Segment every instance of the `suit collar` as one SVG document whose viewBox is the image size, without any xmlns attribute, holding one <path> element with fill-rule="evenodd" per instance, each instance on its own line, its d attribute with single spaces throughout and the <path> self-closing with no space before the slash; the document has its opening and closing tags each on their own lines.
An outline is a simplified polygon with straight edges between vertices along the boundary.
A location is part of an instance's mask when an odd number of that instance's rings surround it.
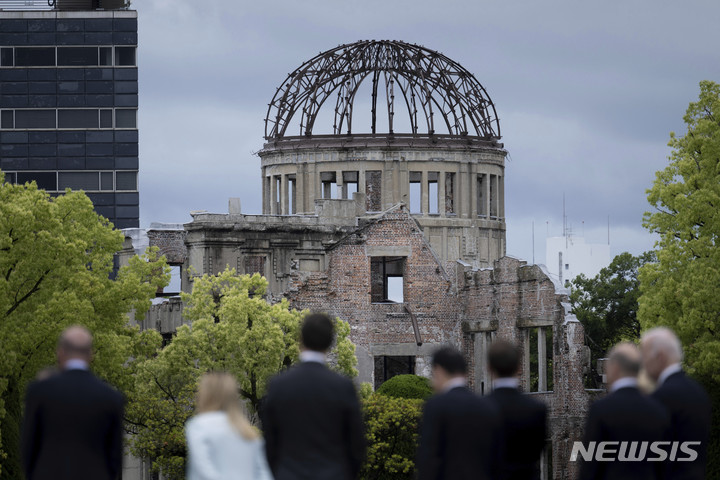
<svg viewBox="0 0 720 480">
<path fill-rule="evenodd" d="M 657 387 L 661 386 L 667 379 L 669 377 L 674 374 L 678 373 L 682 373 L 682 369 L 680 363 L 676 363 L 670 365 L 664 369 L 661 373 L 658 378 Z"/>
<path fill-rule="evenodd" d="M 515 377 L 501 377 L 503 378 L 498 378 L 493 381 L 493 390 L 504 388 L 513 389 L 518 389 L 519 383 L 518 379 Z"/>
<path fill-rule="evenodd" d="M 610 394 L 624 388 L 638 388 L 638 383 L 637 378 L 633 377 L 624 377 L 615 381 L 610 388 Z"/>
<path fill-rule="evenodd" d="M 312 362 L 316 363 L 325 364 L 326 360 L 326 357 L 324 353 L 315 351 L 307 350 L 301 351 L 299 357 L 301 362 L 305 363 Z"/>
<path fill-rule="evenodd" d="M 441 393 L 446 393 L 453 389 L 460 388 L 465 388 L 467 384 L 467 379 L 464 377 L 455 377 L 447 381 L 443 388 Z"/>
</svg>

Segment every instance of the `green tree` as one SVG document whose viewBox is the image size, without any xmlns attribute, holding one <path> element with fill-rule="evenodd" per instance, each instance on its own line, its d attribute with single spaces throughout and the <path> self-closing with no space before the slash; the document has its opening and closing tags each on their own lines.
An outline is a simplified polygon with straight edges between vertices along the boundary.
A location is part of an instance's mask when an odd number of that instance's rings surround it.
<svg viewBox="0 0 720 480">
<path fill-rule="evenodd" d="M 195 278 L 192 293 L 182 295 L 185 306 L 183 317 L 192 324 L 181 326 L 170 344 L 160 350 L 161 336 L 147 337 L 148 345 L 154 342 L 155 352 L 133 360 L 135 386 L 127 409 L 129 422 L 135 435 L 132 441 L 132 449 L 135 454 L 152 458 L 154 471 L 162 471 L 167 478 L 183 478 L 185 469 L 185 449 L 184 424 L 193 413 L 195 392 L 200 375 L 208 371 L 227 371 L 237 377 L 241 395 L 246 401 L 251 414 L 256 412 L 269 379 L 298 360 L 300 323 L 305 312 L 292 309 L 286 299 L 271 305 L 264 298 L 268 282 L 258 274 L 238 276 L 233 269 L 226 268 L 222 273 Z M 348 337 L 350 330 L 348 323 L 336 319 L 337 340 L 330 357 L 335 369 L 349 376 L 357 375 L 354 346 Z"/>
<path fill-rule="evenodd" d="M 0 437 L 3 441 L 1 478 L 20 478 L 17 440 L 21 413 L 21 403 L 27 383 L 34 378 L 39 370 L 54 363 L 55 342 L 62 330 L 72 324 L 83 324 L 95 333 L 97 354 L 92 367 L 104 377 L 119 378 L 128 353 L 132 350 L 136 331 L 127 326 L 127 312 L 134 308 L 139 313 L 146 311 L 158 288 L 169 281 L 169 268 L 155 250 L 149 250 L 143 259 L 136 257 L 112 279 L 113 257 L 122 247 L 124 236 L 106 220 L 95 213 L 91 202 L 83 192 L 69 192 L 54 199 L 34 184 L 14 185 L 4 183 L 4 175 L 0 171 L 0 352 Z"/>
<path fill-rule="evenodd" d="M 643 226 L 660 237 L 656 244 L 657 262 L 646 264 L 640 271 L 640 292 L 638 318 L 643 329 L 663 325 L 673 329 L 683 343 L 685 368 L 700 381 L 711 396 L 714 420 L 720 410 L 720 296 L 717 291 L 720 284 L 720 179 L 720 85 L 710 81 L 701 81 L 698 101 L 690 104 L 684 117 L 688 130 L 682 137 L 671 133 L 669 145 L 672 149 L 668 166 L 657 173 L 652 187 L 647 192 L 648 200 L 655 211 L 645 213 Z M 720 473 L 720 458 L 715 453 L 720 452 L 720 426 L 713 420 L 708 455 L 707 477 L 716 478 Z"/>
<path fill-rule="evenodd" d="M 686 367 L 691 372 L 720 381 L 720 296 L 717 291 L 720 284 L 720 186 L 720 84 L 704 80 L 700 85 L 699 101 L 690 104 L 684 119 L 688 132 L 683 136 L 670 135 L 669 145 L 672 149 L 669 165 L 657 173 L 652 187 L 647 191 L 649 202 L 656 211 L 645 213 L 643 226 L 660 237 L 656 243 L 657 261 L 643 266 L 640 271 L 640 291 L 638 318 L 643 328 L 664 325 L 674 329 L 684 345 Z"/>
<path fill-rule="evenodd" d="M 654 251 L 635 256 L 625 252 L 616 256 L 608 266 L 604 268 L 594 277 L 588 278 L 581 274 L 573 280 L 570 298 L 573 312 L 584 327 L 587 343 L 590 347 L 593 369 L 597 359 L 605 357 L 610 348 L 617 343 L 624 340 L 635 340 L 639 338 L 641 329 L 637 317 L 639 290 L 638 270 L 641 266 L 654 260 Z"/>
<path fill-rule="evenodd" d="M 366 480 L 410 480 L 415 478 L 415 455 L 417 448 L 419 423 L 422 413 L 423 400 L 415 399 L 398 398 L 376 393 L 363 402 L 363 408 L 368 446 L 366 460 L 361 472 L 361 479 Z"/>
</svg>

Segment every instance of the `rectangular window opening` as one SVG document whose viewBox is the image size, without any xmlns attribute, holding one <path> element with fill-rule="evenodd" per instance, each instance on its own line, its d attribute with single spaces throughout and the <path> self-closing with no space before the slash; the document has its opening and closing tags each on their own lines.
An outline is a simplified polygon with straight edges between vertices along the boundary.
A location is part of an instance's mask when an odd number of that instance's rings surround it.
<svg viewBox="0 0 720 480">
<path fill-rule="evenodd" d="M 371 257 L 371 303 L 404 303 L 404 271 L 405 257 Z"/>
<path fill-rule="evenodd" d="M 297 214 L 297 206 L 296 177 L 293 175 L 288 176 L 288 195 L 289 209 L 289 213 L 293 214 Z"/>
<path fill-rule="evenodd" d="M 115 66 L 136 66 L 136 47 L 115 47 Z"/>
<path fill-rule="evenodd" d="M 422 172 L 409 172 L 409 205 L 410 213 L 422 213 Z"/>
<path fill-rule="evenodd" d="M 56 66 L 56 54 L 55 47 L 15 47 L 15 66 L 31 67 L 40 66 Z"/>
<path fill-rule="evenodd" d="M 322 199 L 328 199 L 337 198 L 336 172 L 321 172 L 320 176 L 322 192 Z"/>
<path fill-rule="evenodd" d="M 16 177 L 16 182 L 19 184 L 23 184 L 35 181 L 38 187 L 47 191 L 57 191 L 57 176 L 56 172 L 17 172 Z"/>
<path fill-rule="evenodd" d="M 529 383 L 528 388 L 530 392 L 538 392 L 553 391 L 553 348 L 552 327 L 533 327 L 528 329 L 528 333 L 529 365 L 527 365 L 529 373 Z M 543 346 L 542 350 L 539 346 Z"/>
<path fill-rule="evenodd" d="M 0 128 L 5 129 L 13 129 L 15 124 L 14 117 L 14 110 L 2 110 L 0 113 Z"/>
<path fill-rule="evenodd" d="M 0 66 L 5 67 L 10 67 L 14 66 L 14 49 L 10 47 L 8 48 L 0 48 Z"/>
<path fill-rule="evenodd" d="M 376 356 L 374 359 L 374 385 L 376 390 L 386 381 L 395 376 L 406 374 L 415 374 L 416 360 L 416 356 Z"/>
<path fill-rule="evenodd" d="M 486 217 L 487 215 L 486 193 L 485 192 L 487 181 L 487 175 L 483 174 L 479 174 L 477 177 L 477 212 L 478 216 Z"/>
<path fill-rule="evenodd" d="M 440 207 L 439 191 L 439 187 L 438 183 L 439 173 L 437 172 L 428 172 L 428 189 L 429 207 L 428 214 L 439 214 L 440 212 L 439 205 Z"/>
<path fill-rule="evenodd" d="M 498 175 L 490 175 L 489 191 L 490 211 L 490 218 L 497 218 L 498 214 L 497 189 Z"/>
</svg>

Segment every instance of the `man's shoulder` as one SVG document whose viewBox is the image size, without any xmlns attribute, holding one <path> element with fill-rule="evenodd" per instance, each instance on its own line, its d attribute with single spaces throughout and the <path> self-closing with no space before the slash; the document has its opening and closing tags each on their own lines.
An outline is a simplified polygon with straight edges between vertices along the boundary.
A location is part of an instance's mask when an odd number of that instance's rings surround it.
<svg viewBox="0 0 720 480">
<path fill-rule="evenodd" d="M 521 408 L 528 411 L 533 411 L 544 414 L 547 410 L 546 404 L 516 389 L 504 388 L 493 390 L 493 392 L 486 397 L 502 410 L 512 408 Z"/>
<path fill-rule="evenodd" d="M 694 399 L 693 403 L 710 404 L 710 400 L 704 388 L 696 381 L 688 376 L 683 372 L 678 372 L 671 375 L 653 392 L 652 397 L 657 400 L 665 406 L 676 403 L 685 406 L 688 399 Z"/>
<path fill-rule="evenodd" d="M 330 369 L 327 365 L 315 362 L 302 362 L 294 365 L 274 377 L 269 383 L 269 388 L 282 388 L 298 382 L 306 383 L 319 382 L 353 387 L 352 381 L 348 378 Z"/>
</svg>

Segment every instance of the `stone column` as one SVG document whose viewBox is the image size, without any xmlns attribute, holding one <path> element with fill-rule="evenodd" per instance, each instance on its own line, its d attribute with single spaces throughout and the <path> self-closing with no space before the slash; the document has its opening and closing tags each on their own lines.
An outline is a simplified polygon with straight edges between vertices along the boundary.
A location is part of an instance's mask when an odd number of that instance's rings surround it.
<svg viewBox="0 0 720 480">
<path fill-rule="evenodd" d="M 270 215 L 274 215 L 278 214 L 277 209 L 277 194 L 278 196 L 277 187 L 277 180 L 275 174 L 270 177 Z"/>
<path fill-rule="evenodd" d="M 527 328 L 522 329 L 523 353 L 523 370 L 524 390 L 529 393 L 530 385 L 530 343 L 529 338 L 530 330 L 531 329 Z"/>
<path fill-rule="evenodd" d="M 438 211 L 441 217 L 446 217 L 446 191 L 445 187 L 446 179 L 446 175 L 445 171 L 440 171 L 438 175 Z"/>
<path fill-rule="evenodd" d="M 303 162 L 303 164 L 298 165 L 297 169 L 295 185 L 295 199 L 296 213 L 300 214 L 308 212 L 305 205 L 305 184 L 306 180 L 307 164 Z"/>
<path fill-rule="evenodd" d="M 429 207 L 429 194 L 428 173 L 426 170 L 422 170 L 421 175 L 421 211 L 423 216 L 427 216 L 430 212 Z"/>
<path fill-rule="evenodd" d="M 287 174 L 283 174 L 281 177 L 281 196 L 280 194 L 281 202 L 281 209 L 280 213 L 283 215 L 289 214 L 289 187 L 288 183 L 289 183 Z"/>
<path fill-rule="evenodd" d="M 470 196 L 471 200 L 470 205 L 470 218 L 477 219 L 479 213 L 478 210 L 478 183 L 477 179 L 478 177 L 477 164 L 470 164 Z"/>
<path fill-rule="evenodd" d="M 538 391 L 547 391 L 547 366 L 546 343 L 545 327 L 538 327 Z"/>
</svg>

